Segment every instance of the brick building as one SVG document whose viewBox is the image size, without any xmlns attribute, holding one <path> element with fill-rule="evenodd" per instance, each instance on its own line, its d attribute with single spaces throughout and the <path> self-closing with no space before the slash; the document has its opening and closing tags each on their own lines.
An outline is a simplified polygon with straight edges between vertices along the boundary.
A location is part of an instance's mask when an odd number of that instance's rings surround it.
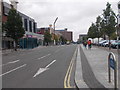
<svg viewBox="0 0 120 90">
<path fill-rule="evenodd" d="M 68 41 L 72 42 L 73 40 L 73 32 L 71 31 L 67 31 L 67 29 L 62 29 L 64 30 L 55 30 L 55 33 L 59 33 Z"/>
<path fill-rule="evenodd" d="M 37 28 L 37 33 L 40 34 L 44 35 L 47 30 L 50 34 L 50 27 L 44 27 L 42 28 Z"/>
</svg>

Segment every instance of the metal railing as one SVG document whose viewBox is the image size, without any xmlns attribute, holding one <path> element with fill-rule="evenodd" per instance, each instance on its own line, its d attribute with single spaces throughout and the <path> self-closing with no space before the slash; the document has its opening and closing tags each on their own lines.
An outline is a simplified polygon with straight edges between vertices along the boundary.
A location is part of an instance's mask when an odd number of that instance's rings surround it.
<svg viewBox="0 0 120 90">
<path fill-rule="evenodd" d="M 108 58 L 108 79 L 110 84 L 111 82 L 111 69 L 115 70 L 114 71 L 114 86 L 115 90 L 117 90 L 118 86 L 118 82 L 117 84 L 118 80 L 117 73 L 118 73 L 117 68 L 118 67 L 116 58 L 115 57 L 114 53 L 110 52 Z"/>
</svg>

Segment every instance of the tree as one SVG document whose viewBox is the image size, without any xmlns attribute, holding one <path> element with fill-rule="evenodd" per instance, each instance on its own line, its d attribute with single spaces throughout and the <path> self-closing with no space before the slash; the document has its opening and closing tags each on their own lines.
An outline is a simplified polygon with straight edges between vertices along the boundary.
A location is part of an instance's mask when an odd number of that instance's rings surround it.
<svg viewBox="0 0 120 90">
<path fill-rule="evenodd" d="M 100 24 L 101 28 L 101 33 L 104 40 L 106 40 L 106 36 L 105 29 L 106 31 L 105 26 L 105 22 L 103 18 Z"/>
<path fill-rule="evenodd" d="M 101 21 L 102 19 L 99 15 L 96 19 L 96 35 L 98 39 L 98 45 L 99 43 L 99 39 L 102 35 L 102 33 L 101 29 L 102 31 L 101 26 Z"/>
<path fill-rule="evenodd" d="M 110 38 L 110 39 L 114 40 L 117 39 L 117 34 L 115 33 L 113 33 Z"/>
<path fill-rule="evenodd" d="M 98 37 L 96 35 L 97 31 L 96 33 L 97 29 L 97 28 L 95 24 L 93 22 L 88 31 L 88 38 L 93 38 L 91 39 Z"/>
<path fill-rule="evenodd" d="M 60 37 L 60 41 L 62 44 L 66 44 L 67 40 L 62 36 Z"/>
<path fill-rule="evenodd" d="M 56 44 L 57 44 L 59 40 L 57 35 L 55 33 L 54 37 Z"/>
<path fill-rule="evenodd" d="M 52 40 L 51 41 L 52 36 L 47 30 L 44 35 L 44 42 L 48 45 Z"/>
<path fill-rule="evenodd" d="M 111 8 L 111 4 L 107 3 L 106 8 L 107 9 L 103 10 L 103 15 L 105 23 L 105 32 L 109 38 L 109 44 L 110 44 L 110 38 L 112 35 L 116 30 L 115 25 L 116 25 L 116 21 L 115 16 Z M 110 50 L 110 47 L 109 48 Z M 110 45 L 109 45 L 109 46 L 110 46 Z"/>
<path fill-rule="evenodd" d="M 15 48 L 14 46 L 16 52 L 17 50 L 18 40 L 22 37 L 24 36 L 25 31 L 22 26 L 23 25 L 21 16 L 19 14 L 13 7 L 12 10 L 11 8 L 8 14 L 7 22 L 5 24 L 6 36 L 8 37 L 10 37 L 14 40 L 15 44 Z"/>
</svg>

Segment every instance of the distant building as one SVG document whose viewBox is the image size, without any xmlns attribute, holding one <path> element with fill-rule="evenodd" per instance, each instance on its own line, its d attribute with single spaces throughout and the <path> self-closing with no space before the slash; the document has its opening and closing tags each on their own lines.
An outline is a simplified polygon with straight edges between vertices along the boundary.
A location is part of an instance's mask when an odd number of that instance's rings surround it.
<svg viewBox="0 0 120 90">
<path fill-rule="evenodd" d="M 47 30 L 50 34 L 50 27 L 43 27 L 41 28 L 37 28 L 37 33 L 40 34 L 44 35 Z"/>
<path fill-rule="evenodd" d="M 72 42 L 73 40 L 73 32 L 71 31 L 67 31 L 67 29 L 62 29 L 64 30 L 55 30 L 55 33 L 59 33 L 68 41 Z"/>
<path fill-rule="evenodd" d="M 19 43 L 21 48 L 33 48 L 38 46 L 38 45 L 43 43 L 44 36 L 40 34 L 37 34 L 37 24 L 34 19 L 33 19 L 26 15 L 18 11 L 17 11 L 22 18 L 23 26 L 24 30 L 25 28 L 25 33 L 23 38 L 21 38 Z M 2 21 L 3 23 L 7 21 L 7 17 L 10 9 L 11 9 L 11 5 L 5 2 L 2 2 Z M 13 46 L 13 40 L 11 39 L 7 39 L 9 38 L 4 35 L 3 37 L 2 44 L 3 48 L 12 48 Z"/>
<path fill-rule="evenodd" d="M 80 34 L 79 37 L 78 42 L 81 43 L 87 40 L 87 34 Z"/>
</svg>

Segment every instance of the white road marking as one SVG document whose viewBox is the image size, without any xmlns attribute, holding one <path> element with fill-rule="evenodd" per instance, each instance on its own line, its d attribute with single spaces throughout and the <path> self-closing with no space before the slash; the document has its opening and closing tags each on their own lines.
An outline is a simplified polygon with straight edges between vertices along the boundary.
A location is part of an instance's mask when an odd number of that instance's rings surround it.
<svg viewBox="0 0 120 90">
<path fill-rule="evenodd" d="M 16 70 L 26 66 L 28 64 L 24 64 L 24 65 L 18 67 L 5 73 L 1 74 L 0 77 L 7 74 L 12 72 Z"/>
<path fill-rule="evenodd" d="M 49 69 L 48 67 L 53 64 L 56 60 L 54 60 L 44 68 L 39 68 L 39 69 L 35 75 L 32 77 L 34 78 L 38 75 Z"/>
<path fill-rule="evenodd" d="M 5 64 L 0 65 L 0 66 L 4 66 L 10 64 L 16 63 L 17 62 L 21 60 L 17 60 L 15 61 L 9 62 Z"/>
<path fill-rule="evenodd" d="M 15 63 L 21 60 L 15 60 L 17 61 L 7 62 L 10 63 Z"/>
<path fill-rule="evenodd" d="M 35 77 L 41 73 L 49 69 L 47 68 L 40 68 L 37 72 L 33 77 Z"/>
<path fill-rule="evenodd" d="M 37 59 L 41 59 L 46 57 L 52 54 L 48 54 L 44 56 Z"/>
<path fill-rule="evenodd" d="M 57 60 L 54 60 L 49 64 L 44 68 L 47 68 L 55 62 Z"/>
</svg>

